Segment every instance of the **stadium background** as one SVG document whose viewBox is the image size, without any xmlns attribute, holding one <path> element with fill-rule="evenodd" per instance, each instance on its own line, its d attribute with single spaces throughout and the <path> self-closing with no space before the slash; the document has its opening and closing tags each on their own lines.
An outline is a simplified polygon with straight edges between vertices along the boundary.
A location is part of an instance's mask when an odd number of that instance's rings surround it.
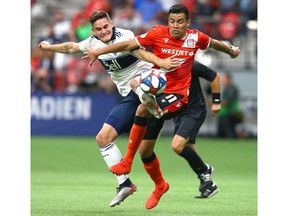
<svg viewBox="0 0 288 216">
<path fill-rule="evenodd" d="M 114 188 L 115 180 L 109 173 L 95 143 L 94 136 L 100 128 L 109 111 L 119 99 L 118 93 L 107 88 L 85 89 L 79 86 L 70 89 L 66 82 L 63 86 L 59 81 L 67 78 L 69 66 L 60 73 L 52 70 L 51 78 L 53 86 L 53 92 L 45 92 L 33 88 L 33 80 L 31 75 L 31 215 L 52 215 L 56 216 L 71 215 L 75 216 L 90 215 L 145 215 L 150 214 L 143 207 L 143 203 L 153 188 L 152 183 L 143 171 L 141 161 L 136 159 L 131 175 L 140 190 L 135 195 L 116 208 L 109 208 L 108 204 L 115 193 Z M 253 139 L 246 140 L 241 138 L 237 140 L 205 138 L 215 135 L 215 121 L 209 114 L 199 134 L 205 137 L 198 140 L 197 149 L 203 158 L 214 165 L 216 169 L 214 178 L 219 185 L 220 193 L 215 198 L 203 201 L 192 199 L 193 195 L 197 194 L 198 179 L 191 172 L 191 176 L 187 176 L 187 164 L 183 159 L 177 156 L 167 147 L 171 140 L 169 136 L 172 132 L 171 122 L 166 122 L 162 135 L 168 137 L 162 137 L 157 144 L 156 151 L 161 161 L 161 167 L 165 176 L 171 184 L 171 190 L 162 198 L 161 202 L 151 213 L 155 215 L 217 215 L 227 216 L 236 215 L 257 215 L 257 141 Z M 245 114 L 245 127 L 256 137 L 257 131 L 257 20 L 249 20 L 246 13 L 242 11 L 239 20 L 241 27 L 232 38 L 226 40 L 241 48 L 241 54 L 238 58 L 233 60 L 224 55 L 212 51 L 198 52 L 196 58 L 219 72 L 232 71 L 235 82 L 239 87 L 241 92 L 241 104 L 242 110 Z M 83 9 L 86 2 L 73 0 L 41 0 L 31 2 L 31 49 L 32 57 L 39 38 L 47 33 L 47 27 L 53 20 L 53 15 L 58 7 L 64 10 L 65 20 L 71 21 L 76 14 Z M 193 12 L 208 34 L 216 38 L 220 38 L 215 29 L 221 21 L 219 8 L 215 10 L 213 16 L 207 15 L 212 11 L 206 11 L 198 5 Z M 122 153 L 125 152 L 127 137 L 123 136 L 116 140 Z M 216 1 L 192 1 L 183 1 L 188 4 L 195 3 L 212 5 L 212 10 Z M 225 25 L 228 30 L 236 26 L 229 22 Z M 99 68 L 91 73 L 104 75 Z M 82 65 L 77 59 L 70 66 Z M 31 73 L 36 68 L 31 59 Z M 112 11 L 122 7 L 113 4 Z M 179 1 L 160 1 L 169 4 Z M 111 83 L 104 76 L 107 86 Z M 126 1 L 110 1 L 116 4 Z M 93 2 L 106 3 L 101 0 Z M 236 2 L 250 2 L 245 0 Z M 203 82 L 203 87 L 208 83 Z M 254 13 L 258 10 L 254 7 Z"/>
<path fill-rule="evenodd" d="M 86 63 L 81 63 L 79 54 L 72 58 L 64 59 L 66 63 L 49 72 L 49 77 L 52 88 L 52 92 L 46 92 L 33 87 L 33 77 L 31 76 L 31 135 L 37 135 L 96 135 L 109 111 L 119 99 L 118 94 L 98 63 L 91 71 L 82 71 Z M 241 98 L 240 106 L 245 116 L 244 127 L 253 137 L 257 137 L 257 1 L 252 1 L 183 1 L 191 11 L 193 27 L 199 28 L 204 32 L 213 37 L 241 47 L 241 54 L 238 58 L 233 60 L 226 55 L 212 50 L 198 52 L 196 56 L 197 60 L 209 66 L 218 72 L 231 71 L 234 81 L 240 90 Z M 56 9 L 62 9 L 64 16 L 64 21 L 69 21 L 73 26 L 71 30 L 75 33 L 82 17 L 86 17 L 87 25 L 87 14 L 94 10 L 102 9 L 109 12 L 114 22 L 120 27 L 125 22 L 121 20 L 125 14 L 125 5 L 130 1 L 119 1 L 89 0 L 85 2 L 73 0 L 40 0 L 31 2 L 31 74 L 38 67 L 33 58 L 33 54 L 37 49 L 37 45 L 40 38 L 46 35 L 49 24 L 55 22 L 54 17 Z M 214 136 L 216 131 L 216 120 L 209 115 L 200 131 L 200 135 L 207 136 Z M 153 25 L 158 23 L 167 22 L 158 18 L 134 28 L 136 34 L 142 33 Z M 161 132 L 165 135 L 171 135 L 173 128 L 172 121 L 167 121 Z M 179 1 L 159 1 L 163 7 L 162 16 L 170 5 Z M 96 81 L 105 79 L 104 87 L 96 86 Z M 72 75 L 71 68 L 82 67 Z M 225 23 L 224 14 L 230 14 Z M 104 97 L 108 101 L 99 103 Z M 139 3 L 138 7 L 141 8 L 141 1 L 134 1 Z M 69 85 L 74 82 L 79 86 Z M 203 87 L 208 84 L 203 81 Z M 86 16 L 82 15 L 85 10 Z M 75 36 L 76 41 L 80 39 Z M 244 5 L 250 2 L 251 5 Z M 234 14 L 239 15 L 235 18 Z M 88 7 L 90 11 L 86 12 Z M 110 85 L 109 89 L 105 88 Z M 240 4 L 232 4 L 236 2 Z"/>
</svg>

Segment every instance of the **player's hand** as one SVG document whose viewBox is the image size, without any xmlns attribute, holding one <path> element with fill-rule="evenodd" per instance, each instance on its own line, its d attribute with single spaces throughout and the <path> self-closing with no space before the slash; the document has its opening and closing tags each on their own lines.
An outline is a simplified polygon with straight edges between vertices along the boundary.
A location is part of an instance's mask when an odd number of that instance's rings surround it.
<svg viewBox="0 0 288 216">
<path fill-rule="evenodd" d="M 230 45 L 231 51 L 231 55 L 230 53 L 231 58 L 236 58 L 240 53 L 240 48 L 238 47 L 236 47 L 232 45 Z"/>
<path fill-rule="evenodd" d="M 50 45 L 51 44 L 47 41 L 41 41 L 38 45 L 38 47 L 45 50 L 49 49 Z"/>
<path fill-rule="evenodd" d="M 215 117 L 217 113 L 221 110 L 221 104 L 212 104 L 211 109 L 211 113 L 213 117 Z"/>
<path fill-rule="evenodd" d="M 92 66 L 93 63 L 97 60 L 99 55 L 97 54 L 96 50 L 89 49 L 83 53 L 86 55 L 80 58 L 83 59 L 90 58 L 91 62 L 90 60 L 89 67 Z"/>
<path fill-rule="evenodd" d="M 174 57 L 176 57 L 176 53 L 175 55 L 173 55 L 165 59 L 163 59 L 160 61 L 158 66 L 166 70 L 172 70 L 180 66 L 181 64 L 179 60 Z"/>
</svg>

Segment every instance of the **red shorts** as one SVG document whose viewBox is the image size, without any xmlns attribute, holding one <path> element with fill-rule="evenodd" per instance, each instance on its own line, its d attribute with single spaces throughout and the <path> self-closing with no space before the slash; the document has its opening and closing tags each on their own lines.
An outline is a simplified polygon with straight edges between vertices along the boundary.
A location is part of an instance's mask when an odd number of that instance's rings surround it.
<svg viewBox="0 0 288 216">
<path fill-rule="evenodd" d="M 181 95 L 179 94 L 167 93 L 163 93 L 156 97 L 158 105 L 159 105 L 162 110 L 164 114 L 162 118 L 163 118 L 166 120 L 170 119 L 176 116 L 177 116 L 178 112 L 182 107 L 188 103 L 188 96 Z"/>
</svg>

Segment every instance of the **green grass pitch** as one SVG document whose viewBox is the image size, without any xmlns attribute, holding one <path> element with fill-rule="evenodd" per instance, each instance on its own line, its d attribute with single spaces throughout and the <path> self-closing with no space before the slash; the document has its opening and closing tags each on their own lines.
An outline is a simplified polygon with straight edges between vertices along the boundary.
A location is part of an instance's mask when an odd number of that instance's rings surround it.
<svg viewBox="0 0 288 216">
<path fill-rule="evenodd" d="M 199 195 L 198 189 L 199 181 L 184 159 L 175 154 L 171 148 L 171 137 L 160 137 L 156 146 L 155 151 L 159 158 L 164 178 L 170 183 L 170 189 L 161 199 L 158 205 L 153 210 L 146 210 L 144 206 L 146 199 L 154 189 L 154 185 L 145 171 L 140 160 L 139 154 L 137 154 L 129 177 L 138 187 L 137 191 L 118 206 L 111 208 L 109 204 L 116 192 L 117 182 L 113 174 L 109 172 L 97 146 L 94 137 L 31 137 L 31 216 L 38 216 L 119 216 L 130 215 L 145 216 L 149 215 L 174 216 L 242 216 L 257 216 L 257 139 L 231 140 L 227 139 L 197 138 L 197 150 L 204 161 L 214 166 L 215 170 L 213 177 L 220 191 L 214 196 L 208 199 L 195 199 L 194 196 Z M 126 153 L 127 137 L 122 136 L 116 142 L 122 153 Z"/>
</svg>

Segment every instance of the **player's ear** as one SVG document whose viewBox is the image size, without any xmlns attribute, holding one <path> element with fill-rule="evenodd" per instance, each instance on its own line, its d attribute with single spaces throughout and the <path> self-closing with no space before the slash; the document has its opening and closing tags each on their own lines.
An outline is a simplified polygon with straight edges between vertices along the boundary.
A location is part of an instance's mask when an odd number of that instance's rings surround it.
<svg viewBox="0 0 288 216">
<path fill-rule="evenodd" d="M 92 30 L 93 34 L 95 34 L 94 27 L 92 24 L 91 28 L 91 32 Z"/>
</svg>

